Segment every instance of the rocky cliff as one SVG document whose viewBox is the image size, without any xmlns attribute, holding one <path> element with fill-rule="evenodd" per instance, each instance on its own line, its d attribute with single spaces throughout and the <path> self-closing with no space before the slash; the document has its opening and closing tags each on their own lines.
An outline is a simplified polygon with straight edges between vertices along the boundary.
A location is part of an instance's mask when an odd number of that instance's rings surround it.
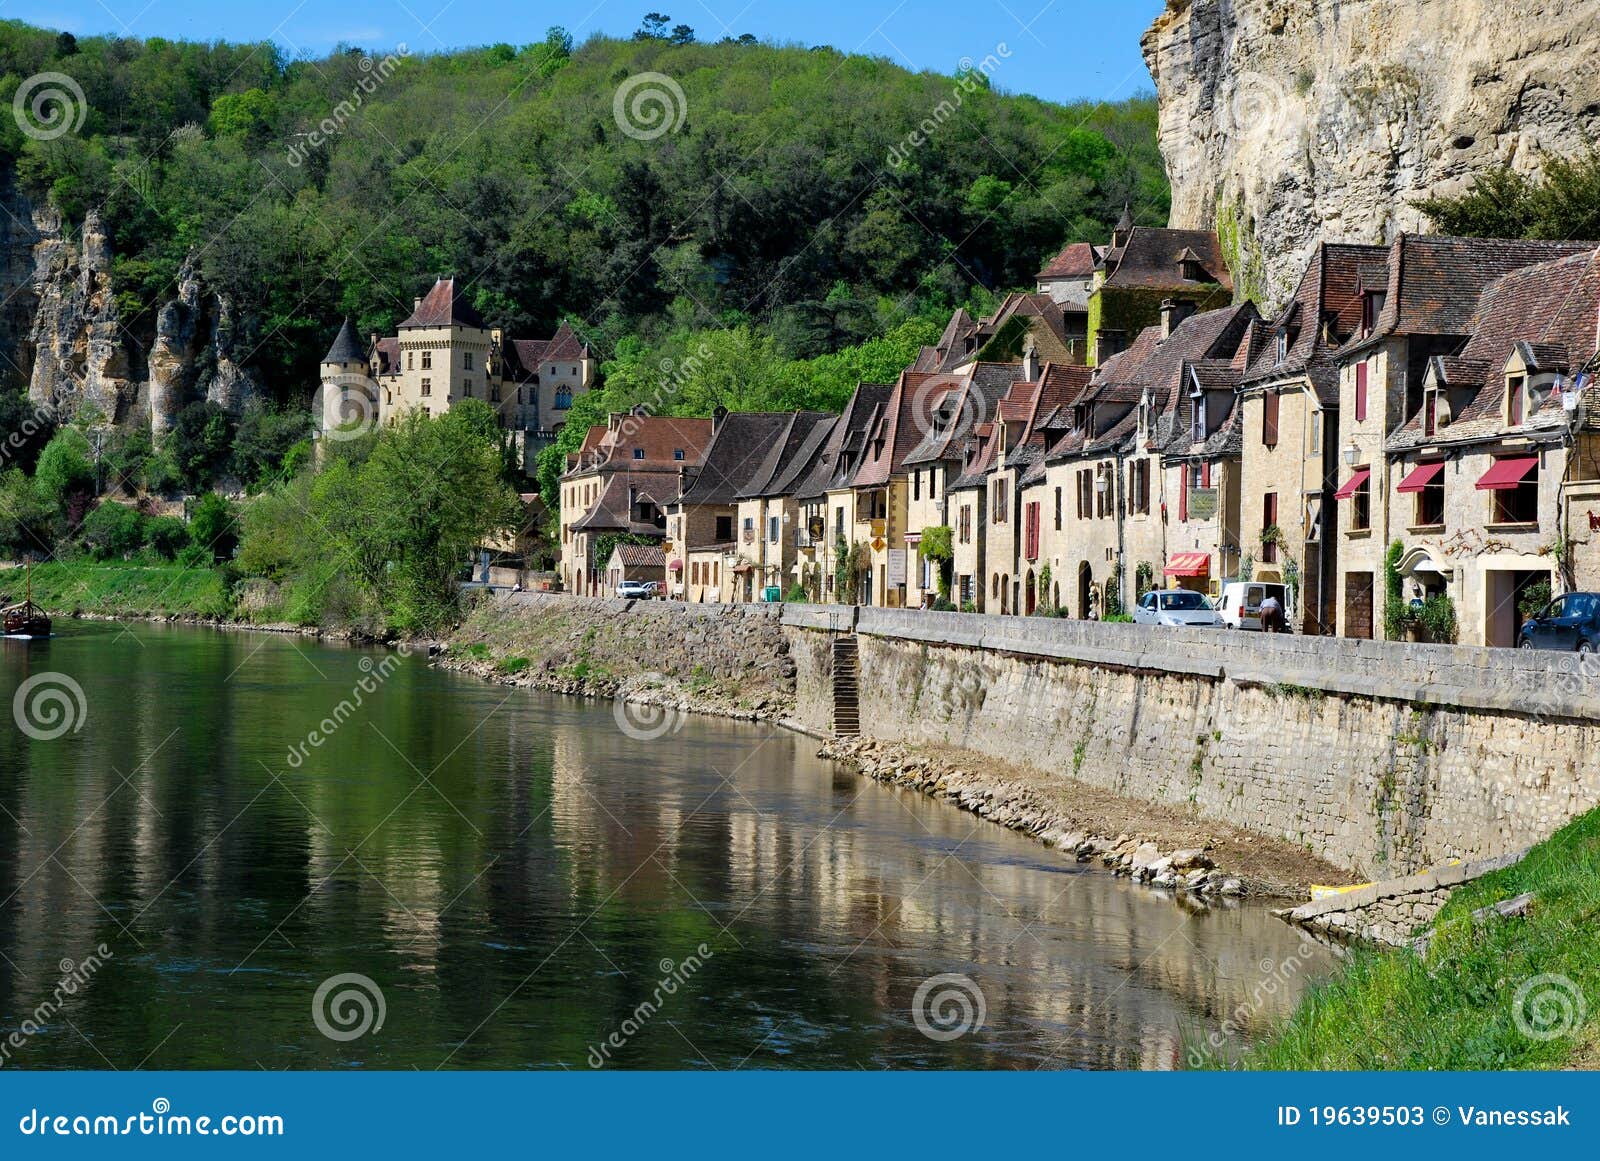
<svg viewBox="0 0 1600 1161">
<path fill-rule="evenodd" d="M 206 398 L 236 413 L 263 391 L 236 360 L 233 313 L 227 298 L 205 291 L 191 261 L 185 263 L 177 279 L 173 296 L 154 316 L 124 319 L 113 284 L 112 242 L 98 215 L 91 211 L 74 232 L 51 209 L 31 204 L 8 180 L 0 184 L 0 296 L 0 377 L 13 386 L 26 386 L 31 399 L 70 417 L 88 408 L 121 426 L 148 426 L 158 441 L 187 404 Z"/>
<path fill-rule="evenodd" d="M 1159 91 L 1161 144 L 1173 189 L 1173 226 L 1220 228 L 1241 286 L 1273 304 L 1287 297 L 1318 240 L 1382 242 L 1398 231 L 1426 228 L 1416 200 L 1464 189 L 1473 174 L 1499 164 L 1537 172 L 1546 156 L 1583 154 L 1600 130 L 1600 4 L 1593 0 L 1172 0 L 1143 38 L 1144 54 Z"/>
</svg>

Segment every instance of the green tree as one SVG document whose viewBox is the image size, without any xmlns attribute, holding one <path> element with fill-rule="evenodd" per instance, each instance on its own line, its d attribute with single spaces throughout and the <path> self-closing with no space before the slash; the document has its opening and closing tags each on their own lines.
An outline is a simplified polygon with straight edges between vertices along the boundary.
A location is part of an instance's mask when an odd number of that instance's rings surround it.
<svg viewBox="0 0 1600 1161">
<path fill-rule="evenodd" d="M 224 497 L 214 492 L 208 492 L 196 501 L 190 521 L 190 534 L 195 545 L 210 552 L 215 560 L 227 560 L 233 557 L 238 547 L 240 531 L 238 515 L 234 505 Z"/>
</svg>

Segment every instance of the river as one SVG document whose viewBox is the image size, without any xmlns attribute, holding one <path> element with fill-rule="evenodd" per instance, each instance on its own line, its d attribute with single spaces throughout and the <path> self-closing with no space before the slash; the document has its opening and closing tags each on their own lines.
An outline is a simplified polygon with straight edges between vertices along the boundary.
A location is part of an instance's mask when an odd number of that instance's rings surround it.
<svg viewBox="0 0 1600 1161">
<path fill-rule="evenodd" d="M 767 725 L 615 714 L 613 705 L 503 688 L 430 668 L 424 657 L 326 647 L 297 638 L 150 625 L 62 624 L 49 642 L 0 642 L 0 934 L 0 1068 L 1174 1068 L 1204 1044 L 1229 1057 L 1288 1009 L 1332 959 L 1253 902 L 1201 908 L 1074 863 L 1030 840 L 915 793 L 882 787 L 815 757 L 816 742 Z"/>
</svg>

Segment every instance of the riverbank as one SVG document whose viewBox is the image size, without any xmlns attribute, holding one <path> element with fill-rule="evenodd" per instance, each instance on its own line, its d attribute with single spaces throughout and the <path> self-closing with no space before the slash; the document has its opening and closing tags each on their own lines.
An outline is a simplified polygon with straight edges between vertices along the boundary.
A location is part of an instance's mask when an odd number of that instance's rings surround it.
<svg viewBox="0 0 1600 1161">
<path fill-rule="evenodd" d="M 1336 978 L 1311 992 L 1288 1022 L 1246 1058 L 1248 1067 L 1270 1070 L 1314 1070 L 1600 1068 L 1600 942 L 1594 935 L 1600 912 L 1600 809 L 1577 818 L 1511 866 L 1458 888 L 1439 914 L 1425 950 L 1358 951 Z M 1533 899 L 1508 917 L 1493 911 L 1494 905 L 1528 895 Z"/>
<path fill-rule="evenodd" d="M 107 617 L 187 621 L 212 624 L 230 619 L 234 613 L 234 604 L 227 580 L 220 569 L 194 569 L 177 564 L 109 563 L 69 563 L 49 562 L 32 567 L 33 599 L 55 617 Z M 23 599 L 29 579 L 21 567 L 0 571 L 0 604 Z"/>
</svg>

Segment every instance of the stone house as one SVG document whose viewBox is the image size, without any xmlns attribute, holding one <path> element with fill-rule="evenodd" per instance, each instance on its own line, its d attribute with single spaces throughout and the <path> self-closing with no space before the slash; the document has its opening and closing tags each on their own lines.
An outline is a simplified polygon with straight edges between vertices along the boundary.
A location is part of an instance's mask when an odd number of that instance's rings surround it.
<svg viewBox="0 0 1600 1161">
<path fill-rule="evenodd" d="M 712 432 L 698 463 L 683 467 L 666 509 L 665 546 L 670 596 L 681 595 L 679 586 L 693 586 L 681 594 L 688 601 L 729 599 L 742 584 L 753 584 L 753 558 L 759 547 L 754 519 L 746 528 L 739 524 L 739 493 L 757 470 L 775 440 L 780 438 L 792 417 L 787 413 L 719 413 L 707 422 Z"/>
<path fill-rule="evenodd" d="M 1362 266 L 1357 291 L 1362 306 L 1356 333 L 1334 355 L 1339 368 L 1339 485 L 1334 494 L 1338 562 L 1337 631 L 1342 636 L 1369 638 L 1382 635 L 1384 555 L 1399 526 L 1392 521 L 1389 500 L 1398 484 L 1390 478 L 1392 464 L 1386 452 L 1388 437 L 1422 407 L 1422 384 L 1431 359 L 1457 354 L 1470 337 L 1471 321 L 1485 286 L 1506 274 L 1534 264 L 1588 251 L 1590 244 L 1454 238 L 1401 234 L 1394 240 L 1382 265 Z"/>
<path fill-rule="evenodd" d="M 559 483 L 560 577 L 565 591 L 593 596 L 601 593 L 604 561 L 594 559 L 598 540 L 609 533 L 663 539 L 666 535 L 666 508 L 680 492 L 679 474 L 699 463 L 712 436 L 713 420 L 612 413 L 604 425 L 591 426 L 580 449 L 568 456 L 567 468 Z"/>
<path fill-rule="evenodd" d="M 741 539 L 741 555 L 747 552 L 751 568 L 741 576 L 733 597 L 740 602 L 761 601 L 775 589 L 780 599 L 794 580 L 798 548 L 797 538 L 799 507 L 788 482 L 798 462 L 806 465 L 818 450 L 819 436 L 826 436 L 835 418 L 828 413 L 797 411 L 789 415 L 784 429 L 772 442 L 737 494 L 737 518 Z M 755 532 L 753 544 L 746 545 L 743 540 L 747 528 Z"/>
<path fill-rule="evenodd" d="M 1159 325 L 1162 305 L 1170 299 L 1191 313 L 1225 307 L 1232 300 L 1233 284 L 1216 232 L 1134 226 L 1126 211 L 1096 269 L 1087 312 L 1088 362 L 1096 364 L 1127 348 L 1148 326 Z"/>
<path fill-rule="evenodd" d="M 813 462 L 792 484 L 799 528 L 796 543 L 796 575 L 804 582 L 808 574 L 818 582 L 813 595 L 819 602 L 844 603 L 835 591 L 838 544 L 843 543 L 848 551 L 850 531 L 854 521 L 854 496 L 850 486 L 865 448 L 867 426 L 891 392 L 890 385 L 858 384 L 842 414 L 837 417 Z"/>
<path fill-rule="evenodd" d="M 505 372 L 507 393 L 514 396 L 515 427 L 528 433 L 528 439 L 544 442 L 554 439 L 564 426 L 573 401 L 589 391 L 594 385 L 596 361 L 588 345 L 581 341 L 569 325 L 563 321 L 550 340 L 513 339 L 505 345 Z"/>
<path fill-rule="evenodd" d="M 979 612 L 1000 611 L 999 585 L 993 584 L 994 596 L 991 602 L 986 546 L 990 535 L 987 522 L 989 473 L 997 445 L 997 422 L 989 421 L 975 424 L 970 438 L 963 443 L 960 472 L 954 472 L 945 491 L 945 517 L 952 529 L 952 599 L 960 609 Z"/>
<path fill-rule="evenodd" d="M 1246 544 L 1259 545 L 1272 525 L 1280 532 L 1274 551 L 1256 553 L 1254 579 L 1288 583 L 1291 621 L 1305 633 L 1330 633 L 1334 630 L 1338 540 L 1324 513 L 1333 512 L 1332 497 L 1338 485 L 1338 368 L 1334 353 L 1360 328 L 1362 269 L 1381 270 L 1387 254 L 1386 247 L 1324 243 L 1318 246 L 1289 303 L 1267 328 L 1265 338 L 1238 390 L 1242 440 L 1240 534 Z"/>
<path fill-rule="evenodd" d="M 1422 378 L 1422 405 L 1388 438 L 1390 537 L 1405 547 L 1398 564 L 1407 601 L 1441 593 L 1453 599 L 1461 644 L 1514 647 L 1531 587 L 1544 586 L 1553 595 L 1572 587 L 1572 522 L 1566 497 L 1575 485 L 1600 480 L 1600 393 L 1575 381 L 1600 349 L 1600 252 L 1587 252 L 1513 271 L 1486 286 L 1469 326 L 1471 336 L 1457 355 L 1430 358 Z M 1576 532 L 1588 540 L 1591 530 L 1586 519 Z"/>
</svg>

